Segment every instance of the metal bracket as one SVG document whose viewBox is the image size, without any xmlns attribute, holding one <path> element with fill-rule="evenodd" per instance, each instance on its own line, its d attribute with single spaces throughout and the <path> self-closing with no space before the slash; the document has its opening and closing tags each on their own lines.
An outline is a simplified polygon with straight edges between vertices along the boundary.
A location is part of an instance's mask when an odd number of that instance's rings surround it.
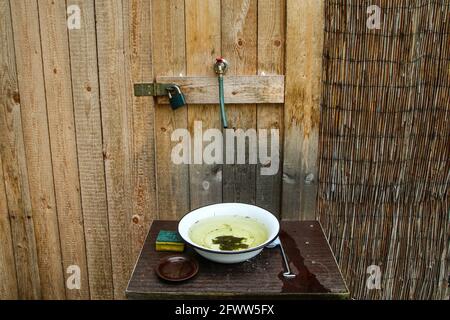
<svg viewBox="0 0 450 320">
<path fill-rule="evenodd" d="M 139 84 L 134 84 L 134 94 L 136 97 L 149 96 L 167 96 L 168 92 L 167 91 L 168 88 L 174 85 L 174 84 L 151 83 L 150 83 L 137 83 Z"/>
</svg>

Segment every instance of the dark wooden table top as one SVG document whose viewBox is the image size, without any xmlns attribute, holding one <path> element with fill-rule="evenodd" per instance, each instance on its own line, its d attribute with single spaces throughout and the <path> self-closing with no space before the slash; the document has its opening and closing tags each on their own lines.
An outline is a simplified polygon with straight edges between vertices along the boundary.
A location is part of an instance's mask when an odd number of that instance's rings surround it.
<svg viewBox="0 0 450 320">
<path fill-rule="evenodd" d="M 229 265 L 210 262 L 197 254 L 188 245 L 184 253 L 195 257 L 199 263 L 199 272 L 194 278 L 181 283 L 169 283 L 159 279 L 154 270 L 161 258 L 175 253 L 167 252 L 156 252 L 155 247 L 156 238 L 160 230 L 177 230 L 177 222 L 171 221 L 155 221 L 152 225 L 134 270 L 126 292 L 128 299 L 187 299 L 218 298 L 222 299 L 257 298 L 279 299 L 292 298 L 345 299 L 349 297 L 349 293 L 325 236 L 319 223 L 315 221 L 290 222 L 282 222 L 280 237 L 282 241 L 292 269 L 298 276 L 294 279 L 284 279 L 282 275 L 284 268 L 280 248 L 264 249 L 260 255 L 248 261 L 239 264 Z"/>
</svg>

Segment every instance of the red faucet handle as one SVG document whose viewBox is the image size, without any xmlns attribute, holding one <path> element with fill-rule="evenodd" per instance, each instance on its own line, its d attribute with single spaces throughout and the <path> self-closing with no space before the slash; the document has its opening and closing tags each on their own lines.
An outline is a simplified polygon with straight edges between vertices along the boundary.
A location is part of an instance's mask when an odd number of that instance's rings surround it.
<svg viewBox="0 0 450 320">
<path fill-rule="evenodd" d="M 218 57 L 217 59 L 216 57 L 216 62 L 214 66 L 214 69 L 216 73 L 217 74 L 221 75 L 225 74 L 228 68 L 228 62 L 222 57 Z"/>
</svg>

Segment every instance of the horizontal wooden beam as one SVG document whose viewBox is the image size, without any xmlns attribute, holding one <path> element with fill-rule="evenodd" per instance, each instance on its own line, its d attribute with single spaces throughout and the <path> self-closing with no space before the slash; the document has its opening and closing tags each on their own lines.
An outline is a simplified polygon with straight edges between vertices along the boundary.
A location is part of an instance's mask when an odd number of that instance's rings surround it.
<svg viewBox="0 0 450 320">
<path fill-rule="evenodd" d="M 265 103 L 280 104 L 284 103 L 284 76 L 275 75 L 275 76 L 224 76 L 225 103 L 229 104 L 254 104 Z M 219 104 L 218 77 L 211 77 L 205 76 L 203 77 L 157 77 L 157 83 L 173 83 L 179 85 L 185 97 L 188 104 Z M 162 104 L 169 104 L 168 97 L 158 97 L 157 103 Z"/>
</svg>

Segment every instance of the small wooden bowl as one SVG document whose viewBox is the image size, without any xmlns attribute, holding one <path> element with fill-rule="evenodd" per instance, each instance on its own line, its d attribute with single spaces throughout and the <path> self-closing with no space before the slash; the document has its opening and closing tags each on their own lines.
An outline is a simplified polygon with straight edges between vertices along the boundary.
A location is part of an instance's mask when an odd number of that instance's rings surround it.
<svg viewBox="0 0 450 320">
<path fill-rule="evenodd" d="M 185 255 L 172 255 L 164 258 L 160 260 L 159 264 L 156 266 L 155 271 L 158 276 L 159 277 L 164 280 L 172 282 L 180 282 L 185 281 L 192 278 L 197 274 L 199 270 L 199 266 L 197 261 L 193 258 Z"/>
</svg>

